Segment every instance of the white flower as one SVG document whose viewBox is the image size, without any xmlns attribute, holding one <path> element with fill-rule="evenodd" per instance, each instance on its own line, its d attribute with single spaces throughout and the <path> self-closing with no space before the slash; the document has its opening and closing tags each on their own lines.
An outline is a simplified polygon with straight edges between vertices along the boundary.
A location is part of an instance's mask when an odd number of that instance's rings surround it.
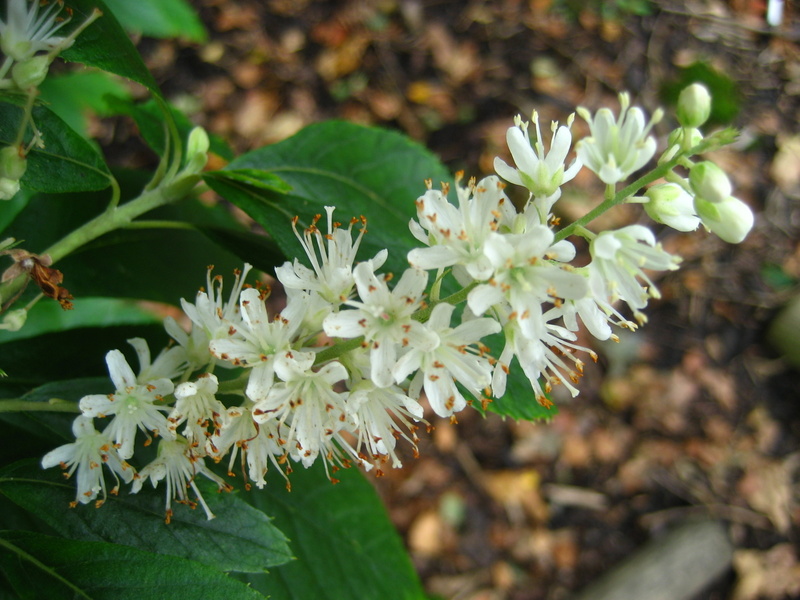
<svg viewBox="0 0 800 600">
<path fill-rule="evenodd" d="M 186 367 L 186 351 L 181 345 L 163 349 L 152 363 L 151 356 L 147 341 L 139 337 L 126 340 L 135 350 L 139 363 L 139 374 L 136 379 L 140 383 L 145 383 L 152 380 L 164 378 L 173 379 L 182 375 Z"/>
<path fill-rule="evenodd" d="M 553 245 L 554 234 L 547 226 L 535 225 L 523 234 L 493 234 L 486 243 L 485 251 L 493 266 L 495 273 L 488 283 L 479 285 L 468 294 L 468 305 L 474 314 L 480 316 L 492 307 L 507 301 L 512 309 L 509 318 L 519 320 L 521 330 L 532 339 L 537 339 L 541 334 L 542 302 L 558 303 L 563 299 L 579 299 L 587 294 L 587 283 L 584 277 L 566 267 L 555 264 L 550 261 L 567 250 L 563 247 Z"/>
<path fill-rule="evenodd" d="M 44 4 L 38 0 L 7 0 L 7 12 L 5 21 L 0 20 L 0 47 L 6 55 L 16 61 L 24 61 L 34 56 L 37 52 L 44 51 L 49 52 L 57 48 L 61 50 L 66 49 L 73 42 L 67 38 L 54 35 L 71 20 L 69 16 L 65 18 L 60 15 L 63 5 L 63 1 L 52 1 L 40 15 L 39 10 Z"/>
<path fill-rule="evenodd" d="M 293 229 L 312 267 L 308 268 L 297 259 L 292 263 L 286 262 L 275 270 L 277 277 L 286 288 L 313 292 L 319 295 L 328 305 L 336 306 L 350 298 L 354 285 L 352 270 L 354 261 L 366 228 L 366 218 L 352 219 L 347 229 L 342 229 L 339 223 L 333 223 L 334 207 L 326 206 L 328 234 L 322 234 L 317 226 L 319 214 L 302 236 L 296 231 L 297 217 L 292 222 Z M 372 260 L 375 269 L 383 265 L 388 254 L 387 250 L 382 250 Z M 357 222 L 361 224 L 358 236 L 353 241 L 352 228 Z"/>
<path fill-rule="evenodd" d="M 208 453 L 218 462 L 229 452 L 228 473 L 233 476 L 233 465 L 241 449 L 242 472 L 245 471 L 245 460 L 248 466 L 245 475 L 245 488 L 250 489 L 248 478 L 260 489 L 266 485 L 265 477 L 270 461 L 285 478 L 286 476 L 278 460 L 286 454 L 285 441 L 280 442 L 277 427 L 277 422 L 269 421 L 258 423 L 253 420 L 252 403 L 248 401 L 244 406 L 228 408 L 222 417 L 220 425 L 208 441 Z"/>
<path fill-rule="evenodd" d="M 621 93 L 619 97 L 620 103 L 620 114 L 616 122 L 611 109 L 601 108 L 593 118 L 587 109 L 580 107 L 576 111 L 589 124 L 591 135 L 579 141 L 576 145 L 576 151 L 579 159 L 605 183 L 610 185 L 625 180 L 628 176 L 642 167 L 652 158 L 656 150 L 656 140 L 648 135 L 653 125 L 661 119 L 663 113 L 659 109 L 647 124 L 643 112 L 637 107 L 629 108 L 630 98 L 627 93 Z"/>
<path fill-rule="evenodd" d="M 65 471 L 66 477 L 71 477 L 77 469 L 77 490 L 76 501 L 85 504 L 96 498 L 102 491 L 102 499 L 96 504 L 101 505 L 106 497 L 106 485 L 103 474 L 103 464 L 111 471 L 117 482 L 110 492 L 116 494 L 119 483 L 118 475 L 127 483 L 134 478 L 134 469 L 122 459 L 108 436 L 95 430 L 92 419 L 81 415 L 75 419 L 72 426 L 75 442 L 63 445 L 47 453 L 42 460 L 42 468 L 48 468 L 58 465 Z"/>
<path fill-rule="evenodd" d="M 324 365 L 317 371 L 312 370 L 315 358 L 314 352 L 288 351 L 282 360 L 276 362 L 276 373 L 282 381 L 274 385 L 266 397 L 253 405 L 253 417 L 258 424 L 273 420 L 277 425 L 281 444 L 286 446 L 288 453 L 308 468 L 321 452 L 326 457 L 337 452 L 332 442 L 333 436 L 344 426 L 347 419 L 342 394 L 333 389 L 334 384 L 347 378 L 347 370 L 339 362 L 331 362 Z"/>
<path fill-rule="evenodd" d="M 545 223 L 551 207 L 560 196 L 560 187 L 574 178 L 582 166 L 581 160 L 574 160 L 565 172 L 564 162 L 569 152 L 572 141 L 570 128 L 575 115 L 570 116 L 566 126 L 558 126 L 557 122 L 551 122 L 552 137 L 549 150 L 546 154 L 539 124 L 538 112 L 534 111 L 532 117 L 536 133 L 536 139 L 532 144 L 528 131 L 529 122 L 524 122 L 518 115 L 515 120 L 515 126 L 507 129 L 507 144 L 518 168 L 511 167 L 497 156 L 494 161 L 494 167 L 498 174 L 509 182 L 526 187 L 531 193 L 542 217 L 541 223 Z"/>
<path fill-rule="evenodd" d="M 484 280 L 491 275 L 491 266 L 482 249 L 489 234 L 501 226 L 510 224 L 514 214 L 514 207 L 503 191 L 504 186 L 496 176 L 485 177 L 476 185 L 472 178 L 466 187 L 459 186 L 460 174 L 455 177 L 459 206 L 455 207 L 447 201 L 447 187 L 442 191 L 430 189 L 416 201 L 419 223 L 412 220 L 409 225 L 413 235 L 428 247 L 412 249 L 408 254 L 409 263 L 413 266 L 427 270 L 438 269 L 454 266 L 454 274 L 459 282 L 466 286 L 471 280 Z M 464 270 L 469 277 L 464 277 Z"/>
<path fill-rule="evenodd" d="M 559 307 L 553 307 L 542 316 L 543 326 L 541 336 L 533 340 L 523 333 L 517 320 L 508 320 L 501 310 L 501 318 L 506 322 L 503 328 L 506 340 L 506 344 L 495 366 L 492 383 L 492 392 L 495 397 L 500 397 L 505 393 L 507 380 L 512 358 L 516 356 L 540 404 L 546 408 L 552 405 L 547 396 L 555 385 L 564 384 L 574 398 L 579 392 L 572 384 L 577 383 L 583 372 L 583 362 L 572 354 L 577 350 L 587 352 L 595 361 L 598 356 L 587 348 L 575 344 L 576 335 L 565 328 L 551 322 L 563 315 Z"/>
<path fill-rule="evenodd" d="M 613 231 L 606 231 L 599 234 L 590 244 L 592 260 L 589 266 L 590 277 L 593 281 L 593 290 L 604 289 L 603 299 L 608 298 L 611 302 L 621 298 L 635 311 L 645 307 L 649 297 L 660 298 L 656 286 L 643 269 L 660 271 L 677 269 L 680 258 L 669 254 L 657 243 L 652 232 L 644 226 L 632 225 Z M 643 280 L 648 287 L 643 287 L 637 279 Z"/>
<path fill-rule="evenodd" d="M 273 384 L 276 355 L 280 357 L 290 347 L 301 320 L 300 315 L 292 315 L 290 319 L 283 316 L 286 312 L 270 321 L 262 295 L 257 289 L 249 288 L 241 292 L 241 307 L 242 323 L 237 326 L 229 325 L 228 333 L 229 337 L 222 339 L 215 339 L 210 342 L 209 348 L 213 355 L 236 366 L 252 368 L 245 392 L 248 398 L 255 401 L 265 399 Z"/>
<path fill-rule="evenodd" d="M 665 183 L 652 186 L 644 193 L 648 200 L 644 207 L 647 213 L 652 219 L 679 231 L 694 231 L 701 221 L 694 211 L 694 198 L 679 185 L 675 183 Z"/>
<path fill-rule="evenodd" d="M 413 314 L 422 306 L 421 298 L 427 283 L 427 273 L 419 269 L 409 269 L 404 272 L 394 289 L 390 291 L 385 279 L 379 279 L 375 275 L 370 261 L 359 264 L 353 271 L 360 301 L 347 301 L 355 310 L 345 310 L 329 315 L 323 323 L 325 333 L 331 337 L 353 338 L 362 336 L 370 347 L 371 379 L 379 387 L 389 387 L 393 382 L 391 371 L 397 360 L 398 348 L 417 347 L 429 347 L 436 341 L 422 324 L 412 318 Z"/>
<path fill-rule="evenodd" d="M 169 523 L 173 514 L 171 506 L 173 498 L 179 503 L 188 505 L 193 510 L 198 504 L 188 498 L 187 489 L 191 487 L 204 510 L 208 519 L 215 517 L 207 505 L 194 480 L 197 475 L 202 475 L 214 482 L 218 485 L 220 491 L 233 489 L 223 479 L 208 469 L 202 459 L 193 454 L 189 445 L 185 440 L 160 440 L 156 459 L 141 470 L 132 485 L 131 493 L 138 493 L 146 479 L 149 479 L 154 489 L 162 479 L 165 483 L 166 522 Z"/>
<path fill-rule="evenodd" d="M 245 262 L 244 269 L 234 271 L 235 278 L 233 287 L 227 299 L 223 297 L 223 279 L 219 275 L 212 277 L 213 266 L 208 269 L 206 288 L 197 293 L 194 305 L 181 298 L 182 309 L 192 322 L 191 332 L 187 334 L 170 316 L 165 319 L 164 324 L 168 334 L 185 349 L 190 368 L 193 371 L 205 368 L 214 360 L 209 351 L 209 341 L 227 337 L 231 327 L 236 328 L 241 322 L 239 307 L 239 298 L 245 283 L 246 276 L 253 267 Z"/>
<path fill-rule="evenodd" d="M 84 416 L 102 418 L 112 415 L 114 417 L 103 432 L 118 445 L 120 458 L 127 459 L 133 455 L 133 447 L 137 428 L 141 430 L 149 437 L 148 431 L 168 437 L 172 437 L 168 421 L 162 412 L 169 411 L 168 407 L 155 404 L 173 391 L 173 384 L 170 380 L 162 378 L 140 384 L 120 350 L 112 350 L 106 354 L 106 361 L 111 379 L 115 386 L 115 393 L 107 395 L 91 395 L 83 397 L 80 401 L 79 406 Z"/>
<path fill-rule="evenodd" d="M 363 447 L 369 453 L 362 460 L 386 461 L 390 457 L 393 468 L 401 468 L 402 464 L 395 450 L 398 439 L 402 437 L 411 443 L 415 452 L 417 439 L 415 432 L 417 427 L 414 423 L 422 420 L 424 408 L 416 401 L 409 397 L 398 386 L 378 387 L 370 379 L 362 379 L 351 388 L 346 400 L 346 408 L 357 429 L 357 440 L 354 446 L 356 452 L 360 454 Z M 409 430 L 410 436 L 401 429 L 400 424 Z M 375 474 L 381 475 L 379 468 Z"/>
<path fill-rule="evenodd" d="M 467 403 L 456 384 L 461 384 L 474 398 L 482 398 L 482 392 L 491 383 L 491 367 L 487 358 L 471 347 L 483 338 L 500 330 L 500 324 L 492 318 L 478 318 L 469 320 L 454 328 L 450 328 L 450 320 L 455 307 L 445 302 L 434 307 L 427 325 L 438 339 L 438 343 L 430 349 L 412 348 L 399 359 L 393 370 L 394 379 L 399 383 L 416 371 L 409 390 L 410 397 L 418 397 L 422 387 L 433 409 L 440 417 L 449 417 L 463 409 Z"/>
<path fill-rule="evenodd" d="M 220 416 L 226 411 L 225 407 L 215 396 L 218 389 L 218 380 L 213 374 L 207 373 L 202 375 L 194 382 L 186 382 L 179 384 L 175 390 L 176 403 L 168 418 L 171 430 L 175 432 L 180 424 L 187 423 L 181 433 L 196 448 L 210 435 L 207 427 L 211 424 L 218 425 Z"/>
</svg>

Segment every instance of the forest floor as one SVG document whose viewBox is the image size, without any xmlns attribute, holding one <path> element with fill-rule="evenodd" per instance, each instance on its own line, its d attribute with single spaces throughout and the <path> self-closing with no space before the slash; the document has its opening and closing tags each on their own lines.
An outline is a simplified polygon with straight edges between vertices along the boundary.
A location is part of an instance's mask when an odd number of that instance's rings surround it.
<svg viewBox="0 0 800 600">
<path fill-rule="evenodd" d="M 798 374 L 770 343 L 767 331 L 780 308 L 797 295 L 800 270 L 800 7 L 788 1 L 783 25 L 771 29 L 765 22 L 763 0 L 645 2 L 580 3 L 581 10 L 568 12 L 566 0 L 390 0 L 326 2 L 319 0 L 193 0 L 211 36 L 205 45 L 143 39 L 138 44 L 170 99 L 241 152 L 285 138 L 310 123 L 333 117 L 400 130 L 432 149 L 449 167 L 480 177 L 491 172 L 494 155 L 506 156 L 505 133 L 516 114 L 565 121 L 576 105 L 616 107 L 616 93 L 629 89 L 637 104 L 650 110 L 668 103 L 681 83 L 701 77 L 721 99 L 715 117 L 743 131 L 736 145 L 713 156 L 731 174 L 737 195 L 757 213 L 755 229 L 741 245 L 731 246 L 704 232 L 688 235 L 664 229 L 657 232 L 664 247 L 683 256 L 682 268 L 657 280 L 663 297 L 648 307 L 649 324 L 615 344 L 596 347 L 601 361 L 587 368 L 578 398 L 556 395 L 559 414 L 549 423 L 516 422 L 465 410 L 456 425 L 433 418 L 434 432 L 421 438 L 420 457 L 374 480 L 430 594 L 461 600 L 546 600 L 563 598 L 585 586 L 668 527 L 702 514 L 722 521 L 735 547 L 731 568 L 697 598 L 746 600 L 800 597 L 800 565 L 797 546 L 800 523 L 800 393 Z M 585 170 L 576 181 L 578 192 L 560 202 L 563 219 L 581 215 L 603 193 Z M 614 227 L 645 220 L 634 206 L 604 223 Z"/>
</svg>

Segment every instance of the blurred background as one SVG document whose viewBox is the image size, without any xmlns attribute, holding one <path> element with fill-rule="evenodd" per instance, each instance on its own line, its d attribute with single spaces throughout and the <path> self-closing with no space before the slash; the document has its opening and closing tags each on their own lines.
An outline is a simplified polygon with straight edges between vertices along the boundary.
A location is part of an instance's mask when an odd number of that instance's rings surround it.
<svg viewBox="0 0 800 600">
<path fill-rule="evenodd" d="M 736 194 L 757 212 L 755 229 L 742 244 L 733 247 L 704 232 L 689 235 L 656 228 L 663 246 L 685 258 L 681 269 L 657 280 L 663 298 L 649 305 L 649 324 L 615 344 L 595 346 L 601 360 L 587 367 L 578 398 L 555 394 L 559 414 L 549 423 L 515 422 L 464 410 L 457 425 L 431 417 L 435 430 L 421 436 L 420 458 L 407 457 L 404 467 L 374 481 L 431 596 L 464 600 L 551 600 L 571 597 L 588 586 L 587 598 L 800 599 L 800 566 L 797 543 L 800 530 L 800 310 L 800 130 L 800 5 L 759 0 L 650 1 L 646 0 L 373 0 L 190 0 L 199 18 L 159 39 L 158 18 L 144 18 L 136 42 L 168 98 L 198 124 L 229 141 L 238 153 L 286 138 L 308 124 L 330 117 L 403 131 L 436 153 L 449 168 L 480 177 L 491 173 L 494 156 L 508 158 L 504 135 L 516 114 L 564 122 L 577 105 L 617 107 L 616 93 L 625 90 L 650 114 L 658 106 L 672 107 L 682 86 L 701 80 L 715 97 L 710 128 L 732 125 L 742 130 L 736 145 L 712 156 L 732 177 Z M 150 164 L 155 158 L 132 138 L 134 124 L 123 118 L 92 118 L 87 126 L 124 164 Z M 663 566 L 662 595 L 622 591 L 632 580 L 622 567 L 619 588 L 604 597 L 597 578 L 631 559 Z M 584 169 L 556 207 L 565 222 L 582 215 L 602 198 L 602 188 Z M 609 227 L 648 222 L 640 208 L 631 205 L 596 224 Z M 120 2 L 119 10 L 136 26 L 135 4 Z M 633 580 L 644 581 L 646 568 L 635 562 Z M 678 578 L 667 566 L 681 556 Z M 585 124 L 578 118 L 572 132 L 582 136 Z M 680 586 L 693 576 L 699 582 L 688 591 Z M 675 123 L 664 122 L 656 133 L 663 136 Z M 677 527 L 685 537 L 662 537 Z"/>
</svg>

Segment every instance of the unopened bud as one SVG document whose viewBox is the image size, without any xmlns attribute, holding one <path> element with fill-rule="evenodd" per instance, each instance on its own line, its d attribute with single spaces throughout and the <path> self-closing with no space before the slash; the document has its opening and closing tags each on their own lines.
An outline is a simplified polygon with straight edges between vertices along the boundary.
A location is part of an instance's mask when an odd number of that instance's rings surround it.
<svg viewBox="0 0 800 600">
<path fill-rule="evenodd" d="M 186 165 L 182 172 L 186 174 L 195 174 L 200 172 L 206 166 L 208 159 L 208 152 L 210 145 L 208 135 L 202 127 L 195 127 L 190 133 L 188 139 L 186 153 Z"/>
<path fill-rule="evenodd" d="M 0 177 L 16 180 L 20 180 L 26 171 L 27 163 L 27 159 L 20 154 L 20 149 L 16 146 L 8 146 L 0 149 Z"/>
<path fill-rule="evenodd" d="M 723 240 L 729 243 L 741 243 L 752 228 L 754 223 L 754 216 L 750 208 L 742 201 L 732 196 L 721 202 L 713 203 L 696 196 L 694 203 L 694 207 L 704 226 Z"/>
<path fill-rule="evenodd" d="M 12 78 L 17 87 L 21 90 L 27 90 L 37 87 L 43 82 L 46 77 L 52 60 L 49 55 L 40 55 L 29 58 L 22 62 L 16 63 L 12 69 Z"/>
<path fill-rule="evenodd" d="M 711 97 L 707 88 L 703 85 L 698 83 L 694 83 L 683 90 L 680 94 L 677 107 L 677 117 L 680 123 L 684 127 L 688 127 L 695 128 L 699 127 L 707 121 L 710 115 L 711 109 Z"/>
<path fill-rule="evenodd" d="M 730 181 L 724 171 L 711 161 L 704 161 L 692 167 L 689 176 L 690 185 L 696 196 L 713 203 L 722 202 L 731 196 L 732 192 L 732 186 Z"/>
<path fill-rule="evenodd" d="M 0 177 L 0 200 L 10 200 L 20 191 L 20 184 L 19 180 Z"/>
<path fill-rule="evenodd" d="M 7 312 L 0 324 L 0 330 L 17 331 L 21 329 L 25 323 L 27 318 L 27 310 L 23 309 L 18 309 Z"/>
<path fill-rule="evenodd" d="M 651 186 L 644 194 L 649 200 L 644 206 L 646 212 L 654 220 L 680 231 L 693 231 L 698 227 L 700 220 L 695 213 L 692 196 L 679 185 L 674 183 L 668 183 Z"/>
</svg>

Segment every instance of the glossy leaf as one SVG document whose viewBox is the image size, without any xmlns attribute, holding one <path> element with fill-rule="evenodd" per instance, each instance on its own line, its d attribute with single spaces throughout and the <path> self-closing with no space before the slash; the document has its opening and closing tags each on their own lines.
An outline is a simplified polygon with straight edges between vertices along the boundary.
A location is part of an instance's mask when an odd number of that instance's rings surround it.
<svg viewBox="0 0 800 600">
<path fill-rule="evenodd" d="M 426 597 L 402 543 L 374 489 L 356 468 L 336 472 L 339 483 L 329 483 L 321 464 L 307 470 L 301 467 L 290 475 L 292 490 L 287 491 L 280 477 L 273 477 L 264 490 L 253 490 L 247 494 L 249 501 L 274 516 L 274 523 L 290 538 L 290 546 L 297 560 L 272 570 L 268 574 L 248 575 L 243 578 L 273 600 L 338 600 L 344 598 L 366 598 L 421 599 Z"/>
<path fill-rule="evenodd" d="M 73 130 L 46 106 L 34 106 L 32 113 L 33 120 L 40 133 L 45 147 L 34 146 L 28 154 L 27 170 L 21 181 L 23 187 L 42 192 L 53 193 L 79 192 L 104 189 L 110 185 L 110 174 L 104 160 L 93 146 Z M 0 105 L 0 145 L 4 146 L 14 144 L 23 116 L 23 108 L 14 104 L 3 102 Z"/>
<path fill-rule="evenodd" d="M 49 600 L 74 599 L 99 600 L 141 600 L 144 596 L 161 600 L 185 600 L 192 597 L 223 598 L 227 600 L 256 600 L 264 597 L 244 584 L 210 567 L 184 558 L 150 553 L 135 548 L 101 542 L 66 540 L 57 537 L 22 531 L 0 531 L 0 570 L 19 597 L 45 598 Z"/>
<path fill-rule="evenodd" d="M 76 494 L 73 481 L 65 481 L 58 468 L 43 471 L 37 461 L 24 461 L 0 473 L 0 493 L 41 519 L 60 535 L 71 539 L 117 543 L 156 553 L 183 557 L 203 563 L 220 570 L 258 573 L 270 567 L 287 563 L 292 557 L 285 537 L 271 522 L 269 517 L 244 501 L 235 493 L 218 493 L 215 485 L 203 485 L 204 481 L 197 480 L 206 502 L 216 518 L 209 521 L 201 507 L 193 510 L 187 506 L 175 505 L 170 524 L 164 522 L 165 509 L 163 483 L 154 492 L 149 485 L 134 496 L 123 488 L 117 496 L 109 495 L 101 508 L 95 508 L 92 504 L 69 507 Z"/>
<path fill-rule="evenodd" d="M 106 3 L 126 30 L 147 36 L 161 38 L 178 38 L 192 42 L 204 42 L 207 36 L 205 29 L 191 5 L 184 0 L 138 0 L 134 3 L 129 0 L 106 0 Z"/>
<path fill-rule="evenodd" d="M 141 84 L 155 95 L 161 96 L 158 85 L 125 31 L 115 17 L 113 12 L 100 0 L 65 0 L 64 4 L 73 11 L 73 22 L 79 23 L 86 19 L 95 9 L 99 9 L 103 14 L 78 36 L 74 44 L 59 55 L 67 61 L 78 62 L 116 74 Z"/>
<path fill-rule="evenodd" d="M 369 232 L 363 239 L 358 259 L 369 259 L 384 247 L 390 251 L 384 270 L 400 274 L 408 265 L 406 254 L 417 243 L 409 231 L 408 222 L 416 213 L 415 201 L 425 190 L 425 180 L 448 181 L 450 177 L 445 168 L 432 153 L 399 133 L 337 121 L 332 121 L 309 126 L 294 136 L 282 142 L 250 152 L 236 159 L 226 168 L 231 170 L 252 169 L 264 170 L 279 177 L 291 186 L 291 192 L 284 194 L 265 190 L 258 196 L 248 193 L 225 195 L 226 198 L 244 210 L 270 233 L 287 256 L 303 258 L 303 252 L 291 229 L 291 218 L 299 216 L 299 227 L 307 227 L 316 214 L 324 214 L 324 206 L 336 206 L 335 220 L 346 223 L 353 217 L 366 216 Z M 208 184 L 217 189 L 213 179 Z"/>
<path fill-rule="evenodd" d="M 31 338 L 46 333 L 56 332 L 85 327 L 104 327 L 118 325 L 152 324 L 161 323 L 162 318 L 133 301 L 110 298 L 82 298 L 71 311 L 64 311 L 58 303 L 41 301 L 28 311 L 28 317 L 24 327 L 18 331 L 0 331 L 0 344 L 16 340 Z"/>
</svg>

